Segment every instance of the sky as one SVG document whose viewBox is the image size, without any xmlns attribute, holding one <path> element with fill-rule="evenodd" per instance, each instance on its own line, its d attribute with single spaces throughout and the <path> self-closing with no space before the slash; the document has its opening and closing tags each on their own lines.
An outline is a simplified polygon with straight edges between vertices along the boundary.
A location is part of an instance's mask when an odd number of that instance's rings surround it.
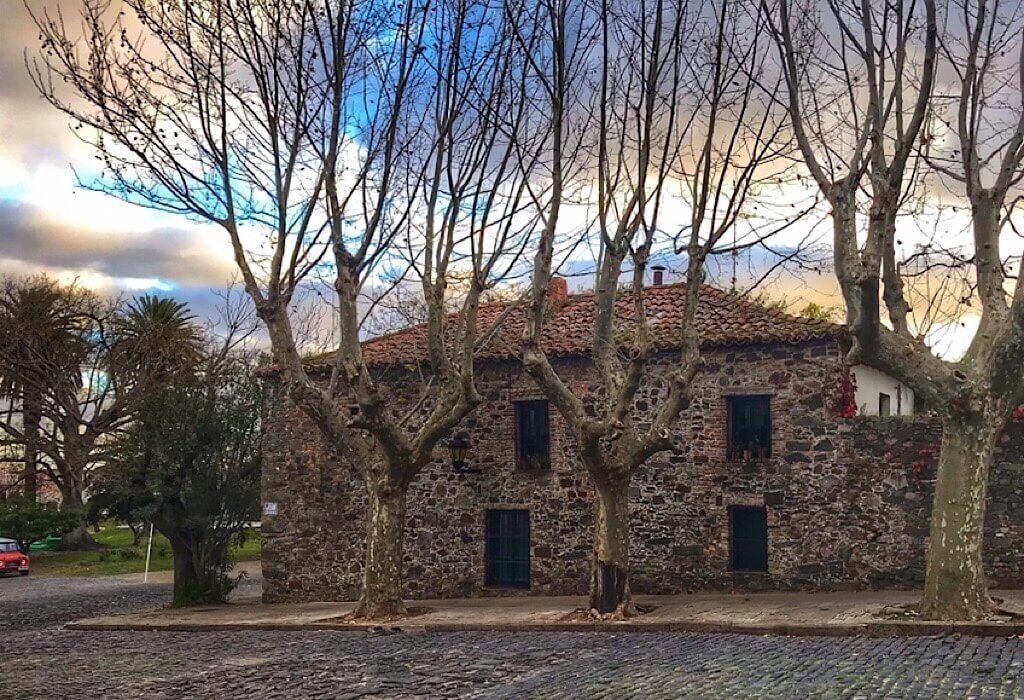
<svg viewBox="0 0 1024 700">
<path fill-rule="evenodd" d="M 94 152 L 75 138 L 64 117 L 39 96 L 25 66 L 25 54 L 37 51 L 38 33 L 21 0 L 0 0 L 0 274 L 45 272 L 62 280 L 71 280 L 106 293 L 162 292 L 187 300 L 205 314 L 217 300 L 213 290 L 222 289 L 232 277 L 235 269 L 225 235 L 213 226 L 196 224 L 175 216 L 154 212 L 76 187 L 75 171 L 88 172 L 95 160 Z M 772 293 L 807 296 L 827 305 L 836 306 L 841 302 L 830 279 L 798 283 L 791 278 Z M 69 0 L 28 0 L 33 7 L 74 7 Z M 586 285 L 585 274 L 577 284 Z"/>
<path fill-rule="evenodd" d="M 38 95 L 25 66 L 25 54 L 37 51 L 38 34 L 22 0 L 0 0 L 0 275 L 45 273 L 64 281 L 73 281 L 106 294 L 163 293 L 188 302 L 198 316 L 212 316 L 220 300 L 218 295 L 235 275 L 227 238 L 218 228 L 155 212 L 76 187 L 75 170 L 88 173 L 96 159 L 92 150 L 76 140 L 65 119 Z M 827 267 L 818 274 L 802 272 L 782 276 L 765 290 L 770 296 L 786 298 L 794 311 L 811 302 L 838 309 L 843 305 L 834 279 Z M 724 285 L 730 281 L 732 260 L 711 269 L 712 281 Z M 587 287 L 586 259 L 574 264 L 574 288 Z M 33 7 L 65 7 L 73 12 L 74 0 L 28 0 Z M 900 235 L 908 244 L 927 235 L 918 226 L 907 224 Z M 973 320 L 968 317 L 952 345 L 961 348 L 969 338 Z M 681 263 L 673 260 L 658 260 L 669 265 L 669 280 Z M 827 222 L 818 222 L 824 242 L 830 237 Z M 757 261 L 741 260 L 737 263 L 741 274 Z"/>
<path fill-rule="evenodd" d="M 88 170 L 94 159 L 92 152 L 75 139 L 63 115 L 57 112 L 38 95 L 25 66 L 25 51 L 35 52 L 39 36 L 21 0 L 0 0 L 0 275 L 44 272 L 64 281 L 73 280 L 103 293 L 118 294 L 165 293 L 189 302 L 198 316 L 211 315 L 219 301 L 214 291 L 223 289 L 233 276 L 234 266 L 226 240 L 218 230 L 121 202 L 115 198 L 77 188 L 74 170 Z M 38 0 L 30 0 L 35 7 L 43 4 Z"/>
</svg>

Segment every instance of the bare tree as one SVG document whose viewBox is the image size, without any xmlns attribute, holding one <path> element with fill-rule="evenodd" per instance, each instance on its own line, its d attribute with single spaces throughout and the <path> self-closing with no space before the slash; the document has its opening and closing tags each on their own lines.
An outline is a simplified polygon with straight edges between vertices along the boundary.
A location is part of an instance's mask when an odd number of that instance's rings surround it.
<svg viewBox="0 0 1024 700">
<path fill-rule="evenodd" d="M 696 318 L 705 262 L 729 231 L 733 230 L 768 177 L 767 163 L 779 154 L 780 118 L 762 99 L 753 79 L 762 45 L 758 32 L 761 18 L 747 15 L 740 3 L 704 3 L 685 0 L 643 0 L 639 2 L 600 1 L 569 14 L 563 5 L 542 3 L 551 58 L 543 77 L 553 122 L 551 192 L 544 206 L 544 227 L 535 258 L 530 306 L 523 342 L 525 366 L 560 413 L 579 447 L 581 462 L 595 484 L 597 506 L 589 608 L 601 615 L 634 615 L 629 583 L 629 527 L 628 484 L 634 471 L 654 454 L 678 447 L 673 424 L 689 402 L 691 384 L 702 362 Z M 593 134 L 593 146 L 577 176 L 587 181 L 595 211 L 599 251 L 595 285 L 592 356 L 600 387 L 584 396 L 560 378 L 541 345 L 556 241 L 561 234 L 558 214 L 568 191 L 560 167 L 565 160 L 563 139 L 580 113 L 587 115 L 585 129 Z M 642 291 L 650 255 L 675 244 L 687 256 L 686 293 L 681 323 L 682 351 L 667 378 L 668 390 L 648 424 L 635 415 L 635 399 L 656 352 Z M 584 63 L 596 77 L 588 90 L 575 90 L 573 69 L 581 61 L 567 57 L 566 18 L 595 29 L 596 48 Z M 680 231 L 662 221 L 665 201 L 673 196 L 684 201 L 691 215 Z M 578 94 L 591 100 L 584 109 L 565 102 Z M 631 278 L 631 292 L 622 292 L 619 283 L 625 273 Z M 620 299 L 628 299 L 629 313 L 622 315 Z"/>
<path fill-rule="evenodd" d="M 1014 207 L 1007 194 L 1019 179 L 1024 131 L 1019 92 L 1007 101 L 1007 75 L 1001 52 L 1020 37 L 1020 28 L 1010 28 L 1020 10 L 986 2 L 961 4 L 946 18 L 952 34 L 940 38 L 935 1 L 887 4 L 830 2 L 820 16 L 810 7 L 783 0 L 775 4 L 775 34 L 788 87 L 788 106 L 805 165 L 832 208 L 836 270 L 844 296 L 853 342 L 849 362 L 868 362 L 904 382 L 943 416 L 943 429 L 921 614 L 932 619 L 980 619 L 991 610 L 982 563 L 983 525 L 988 471 L 995 443 L 1012 410 L 1024 398 L 1020 376 L 1024 307 L 1019 286 L 1011 303 L 1007 291 L 1008 277 L 999 252 L 999 237 Z M 915 327 L 905 278 L 921 273 L 922 257 L 898 258 L 897 223 L 913 191 L 919 191 L 923 155 L 943 177 L 963 183 L 972 208 L 974 251 L 970 259 L 982 308 L 982 323 L 964 358 L 943 362 L 927 346 L 920 327 Z M 940 100 L 932 94 L 942 57 L 961 85 L 956 102 L 956 144 L 945 149 L 933 140 L 942 125 Z M 992 128 L 996 112 L 1013 113 L 1008 130 Z M 953 249 L 953 241 L 943 241 L 939 248 Z M 857 238 L 863 223 L 867 235 Z"/>
<path fill-rule="evenodd" d="M 455 0 L 426 3 L 356 2 L 352 0 L 208 0 L 185 2 L 123 0 L 124 13 L 114 13 L 107 0 L 85 0 L 79 41 L 60 15 L 35 14 L 44 42 L 42 56 L 31 64 L 39 89 L 52 104 L 70 116 L 79 134 L 96 148 L 106 171 L 92 186 L 145 206 L 203 220 L 220 228 L 230 241 L 242 282 L 268 332 L 283 391 L 317 425 L 327 444 L 361 473 L 368 491 L 366 558 L 358 616 L 381 617 L 402 614 L 402 548 L 406 491 L 444 436 L 481 401 L 472 378 L 480 294 L 504 274 L 524 228 L 518 202 L 524 195 L 524 140 L 514 138 L 524 114 L 518 96 L 526 89 L 519 43 L 512 44 L 503 5 L 487 0 Z M 397 249 L 415 263 L 427 311 L 431 381 L 408 415 L 399 410 L 364 361 L 360 339 L 360 292 Z M 311 378 L 296 342 L 291 305 L 304 285 L 330 280 L 338 339 L 328 382 Z M 458 314 L 450 317 L 444 305 L 448 274 L 467 269 L 472 280 Z"/>
<path fill-rule="evenodd" d="M 927 617 L 981 618 L 993 608 L 985 578 L 983 560 L 984 521 L 989 471 L 995 445 L 1014 409 L 1024 401 L 1024 285 L 1019 284 L 1021 256 L 1003 257 L 1001 242 L 1015 231 L 1012 220 L 1023 195 L 1018 187 L 1024 176 L 1024 15 L 1019 4 L 980 0 L 949 3 L 945 32 L 939 38 L 942 71 L 953 76 L 951 96 L 937 89 L 933 114 L 923 139 L 928 161 L 940 179 L 956 182 L 971 211 L 970 256 L 966 255 L 980 310 L 980 324 L 963 358 L 946 366 L 936 383 L 946 390 L 945 427 L 936 483 L 922 612 Z M 937 138 L 941 132 L 953 138 Z"/>
</svg>

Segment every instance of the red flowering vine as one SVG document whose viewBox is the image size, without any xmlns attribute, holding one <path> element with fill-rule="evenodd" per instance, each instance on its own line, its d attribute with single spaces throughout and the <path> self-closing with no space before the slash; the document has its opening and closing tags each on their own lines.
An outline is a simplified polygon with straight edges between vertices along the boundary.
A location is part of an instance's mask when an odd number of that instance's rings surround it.
<svg viewBox="0 0 1024 700">
<path fill-rule="evenodd" d="M 837 403 L 837 407 L 838 413 L 841 418 L 852 418 L 857 415 L 856 392 L 856 378 L 852 372 L 848 370 L 840 385 L 839 397 Z"/>
<path fill-rule="evenodd" d="M 937 461 L 938 453 L 938 449 L 936 445 L 928 445 L 918 450 L 918 458 L 911 463 L 909 471 L 910 480 L 914 482 L 921 482 L 924 478 L 925 472 L 933 462 Z"/>
</svg>

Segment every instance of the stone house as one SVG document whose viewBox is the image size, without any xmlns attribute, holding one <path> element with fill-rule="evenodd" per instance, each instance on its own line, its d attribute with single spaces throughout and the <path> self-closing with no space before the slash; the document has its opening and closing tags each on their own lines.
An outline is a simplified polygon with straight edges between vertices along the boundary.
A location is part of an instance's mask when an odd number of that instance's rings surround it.
<svg viewBox="0 0 1024 700">
<path fill-rule="evenodd" d="M 700 589 L 805 589 L 915 586 L 923 580 L 924 553 L 940 427 L 931 417 L 913 415 L 913 393 L 873 368 L 844 365 L 844 327 L 788 316 L 705 286 L 697 313 L 705 364 L 696 381 L 693 401 L 677 422 L 683 451 L 656 455 L 636 473 L 631 486 L 631 574 L 634 593 L 671 593 Z M 564 425 L 517 360 L 523 317 L 513 310 L 479 354 L 478 385 L 486 401 L 460 427 L 471 445 L 467 469 L 454 470 L 443 446 L 409 491 L 405 551 L 406 588 L 411 598 L 522 594 L 582 594 L 588 589 L 593 515 L 592 490 Z M 322 447 L 315 428 L 279 391 L 272 375 L 267 380 L 263 534 L 264 599 L 270 601 L 354 599 L 358 594 L 363 556 L 365 490 L 357 474 Z M 1024 585 L 1024 448 L 1024 430 L 1008 428 L 993 469 L 987 552 L 990 576 L 997 585 Z M 544 343 L 560 376 L 583 391 L 593 379 L 588 355 L 593 309 L 593 294 L 566 295 L 563 281 L 555 280 Z M 676 357 L 682 285 L 658 285 L 643 291 L 659 352 L 635 401 L 638 415 L 649 414 L 666 393 L 664 375 Z M 365 354 L 379 381 L 395 388 L 396 405 L 417 392 L 425 353 L 423 328 L 416 327 L 367 341 Z M 504 307 L 483 306 L 480 323 L 488 325 Z M 617 310 L 621 319 L 633 312 L 627 292 Z M 851 399 L 865 416 L 848 417 Z"/>
</svg>

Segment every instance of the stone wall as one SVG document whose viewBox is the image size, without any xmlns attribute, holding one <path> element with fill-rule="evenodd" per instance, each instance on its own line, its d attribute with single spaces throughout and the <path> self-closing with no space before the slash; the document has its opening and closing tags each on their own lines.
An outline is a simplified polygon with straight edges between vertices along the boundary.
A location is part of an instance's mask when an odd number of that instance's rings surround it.
<svg viewBox="0 0 1024 700">
<path fill-rule="evenodd" d="M 636 473 L 631 490 L 633 591 L 665 594 L 698 589 L 912 587 L 923 580 L 923 558 L 940 427 L 929 418 L 838 419 L 836 407 L 844 370 L 838 346 L 822 341 L 800 345 L 708 350 L 690 408 L 678 420 L 685 451 L 657 456 Z M 484 521 L 487 508 L 525 508 L 531 512 L 531 594 L 581 594 L 587 589 L 593 511 L 591 489 L 556 410 L 551 410 L 552 466 L 546 473 L 524 473 L 516 469 L 513 401 L 542 396 L 518 365 L 493 363 L 481 368 L 478 382 L 486 401 L 463 425 L 473 447 L 470 473 L 456 474 L 442 459 L 422 472 L 410 490 L 405 554 L 407 594 L 413 598 L 510 594 L 484 588 Z M 264 597 L 267 601 L 349 599 L 358 595 L 363 550 L 364 489 L 354 472 L 323 449 L 314 427 L 287 401 L 279 397 L 271 379 L 267 405 L 263 501 L 276 503 L 276 514 L 263 516 Z M 987 554 L 992 581 L 1001 585 L 1024 585 L 1020 553 L 1024 544 L 1024 433 L 1016 424 L 1008 430 L 993 468 Z M 771 394 L 772 457 L 753 463 L 726 460 L 726 396 L 737 393 Z M 768 520 L 769 560 L 767 573 L 731 573 L 729 507 L 736 505 L 765 506 Z M 668 391 L 662 377 L 673 359 L 665 356 L 650 375 L 635 401 L 640 414 L 653 410 Z M 591 381 L 586 360 L 565 360 L 556 365 L 561 375 L 582 393 Z M 411 372 L 395 370 L 387 379 L 401 396 L 417 383 Z"/>
</svg>

